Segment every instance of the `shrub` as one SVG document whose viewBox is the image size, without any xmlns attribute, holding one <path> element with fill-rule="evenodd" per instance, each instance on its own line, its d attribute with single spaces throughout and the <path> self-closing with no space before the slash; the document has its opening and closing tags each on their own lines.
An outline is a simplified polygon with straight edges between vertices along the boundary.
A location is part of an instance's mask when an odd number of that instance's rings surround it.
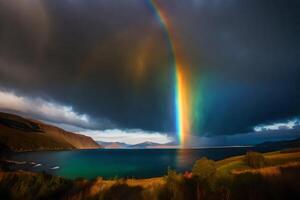
<svg viewBox="0 0 300 200">
<path fill-rule="evenodd" d="M 0 189 L 0 193 L 1 199 L 58 199 L 58 197 L 64 194 L 68 190 L 72 187 L 72 182 L 68 180 L 43 173 L 39 173 L 35 174 L 31 173 L 9 172 L 1 174 Z"/>
<path fill-rule="evenodd" d="M 166 182 L 165 186 L 161 189 L 158 199 L 171 199 L 175 200 L 184 199 L 183 188 L 183 177 L 180 173 L 179 175 L 175 170 L 168 169 L 167 175 L 164 178 Z"/>
<path fill-rule="evenodd" d="M 255 168 L 260 168 L 265 166 L 265 159 L 263 155 L 263 154 L 256 152 L 247 152 L 244 158 L 244 162 L 250 167 Z"/>
<path fill-rule="evenodd" d="M 120 183 L 122 184 L 117 183 L 110 188 L 102 195 L 104 196 L 99 198 L 101 199 L 110 200 L 119 200 L 123 199 L 134 200 L 139 200 L 143 199 L 143 187 L 139 186 L 129 186 L 129 185 L 125 183 Z"/>
<path fill-rule="evenodd" d="M 198 160 L 197 160 L 192 169 L 192 173 L 194 178 L 196 181 L 196 199 L 207 199 L 213 188 L 213 187 L 215 180 L 215 176 L 217 169 L 214 161 L 210 160 L 205 157 Z"/>
<path fill-rule="evenodd" d="M 264 181 L 263 176 L 259 174 L 255 174 L 248 172 L 240 174 L 236 175 L 235 175 L 233 180 L 232 191 L 231 190 L 232 195 L 231 198 L 234 199 L 240 200 L 249 199 L 249 200 L 254 199 L 259 199 L 263 200 L 264 199 L 268 199 L 267 196 L 268 190 L 266 189 L 266 185 L 267 185 Z"/>
<path fill-rule="evenodd" d="M 214 161 L 212 160 L 210 160 L 205 157 L 198 160 L 197 160 L 192 169 L 192 172 L 193 176 L 194 176 L 201 180 L 206 180 L 214 176 L 216 172 L 216 166 Z"/>
</svg>

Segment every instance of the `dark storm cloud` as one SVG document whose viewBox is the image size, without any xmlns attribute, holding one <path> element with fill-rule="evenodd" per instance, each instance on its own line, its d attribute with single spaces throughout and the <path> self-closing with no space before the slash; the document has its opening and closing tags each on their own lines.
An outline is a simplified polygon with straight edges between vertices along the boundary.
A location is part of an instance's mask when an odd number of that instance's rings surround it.
<svg viewBox="0 0 300 200">
<path fill-rule="evenodd" d="M 221 133 L 231 133 L 252 131 L 253 125 L 262 122 L 288 118 L 292 116 L 297 116 L 300 110 L 297 102 L 300 97 L 299 88 L 300 60 L 299 62 L 300 51 L 299 47 L 300 17 L 298 10 L 300 6 L 298 1 L 196 1 L 200 7 L 195 6 L 192 8 L 179 0 L 177 6 L 169 7 L 177 21 L 178 30 L 182 31 L 181 35 L 193 65 L 199 69 L 199 73 L 202 77 L 205 92 L 203 94 L 203 132 L 208 134 Z"/>
<path fill-rule="evenodd" d="M 153 13 L 148 9 L 145 1 L 137 0 L 126 1 L 40 0 L 29 0 L 27 4 L 18 4 L 19 0 L 0 2 L 0 86 L 26 96 L 40 97 L 71 106 L 80 113 L 86 113 L 91 117 L 108 119 L 122 128 L 135 128 L 152 131 L 175 132 L 173 104 L 172 66 L 163 32 Z M 300 27 L 299 1 L 293 0 L 283 1 L 259 0 L 251 1 L 229 0 L 225 1 L 217 0 L 212 1 L 196 0 L 185 1 L 175 0 L 161 3 L 175 29 L 188 61 L 200 80 L 203 103 L 201 110 L 194 112 L 201 112 L 201 130 L 195 130 L 195 133 L 211 135 L 249 132 L 256 125 L 272 121 L 291 118 L 300 114 L 300 107 L 298 102 L 300 98 Z"/>
</svg>

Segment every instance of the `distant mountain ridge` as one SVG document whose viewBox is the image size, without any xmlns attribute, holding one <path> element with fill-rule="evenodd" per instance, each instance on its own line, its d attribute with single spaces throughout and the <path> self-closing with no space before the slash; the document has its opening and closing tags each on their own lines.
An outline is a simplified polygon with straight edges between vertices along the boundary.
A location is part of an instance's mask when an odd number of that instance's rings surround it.
<svg viewBox="0 0 300 200">
<path fill-rule="evenodd" d="M 281 149 L 286 148 L 295 148 L 300 147 L 300 138 L 299 138 L 292 140 L 278 141 L 270 142 L 266 142 L 256 145 L 256 147 L 270 147 L 283 148 Z"/>
<path fill-rule="evenodd" d="M 163 144 L 147 141 L 145 142 L 132 145 L 120 142 L 108 142 L 98 141 L 96 142 L 105 148 L 108 149 L 148 149 L 153 148 L 151 149 L 158 148 L 175 148 L 179 147 L 177 145 L 173 143 L 169 143 Z"/>
<path fill-rule="evenodd" d="M 129 146 L 131 147 L 129 148 L 140 148 L 144 149 L 155 148 L 175 148 L 179 147 L 177 145 L 173 143 L 168 143 L 164 144 L 156 143 L 147 141 L 145 142 Z"/>
<path fill-rule="evenodd" d="M 104 147 L 102 148 L 111 149 L 118 149 L 127 148 L 131 145 L 125 144 L 127 143 L 115 142 L 109 142 L 97 141 L 98 144 L 102 146 Z"/>
<path fill-rule="evenodd" d="M 82 135 L 66 131 L 60 128 L 35 120 L 25 118 L 17 115 L 0 112 L 0 150 L 5 151 L 21 152 L 26 151 L 58 150 L 85 149 L 94 149 L 101 148 L 101 146 L 95 142 L 92 138 Z"/>
</svg>

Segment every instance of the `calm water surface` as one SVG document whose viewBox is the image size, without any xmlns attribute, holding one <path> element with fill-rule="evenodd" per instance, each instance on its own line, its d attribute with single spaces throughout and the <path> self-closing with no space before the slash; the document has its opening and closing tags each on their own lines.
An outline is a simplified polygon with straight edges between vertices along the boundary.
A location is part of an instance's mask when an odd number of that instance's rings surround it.
<svg viewBox="0 0 300 200">
<path fill-rule="evenodd" d="M 169 167 L 178 171 L 183 172 L 191 169 L 196 160 L 204 156 L 214 160 L 219 160 L 224 158 L 243 154 L 252 148 L 244 147 L 237 147 L 235 148 L 219 148 L 197 149 L 108 149 L 88 150 L 66 151 L 44 152 L 19 153 L 14 155 L 11 159 L 22 161 L 34 162 L 41 164 L 41 166 L 25 165 L 17 167 L 32 171 L 45 171 L 52 174 L 74 179 L 79 177 L 90 178 L 101 176 L 106 178 L 123 177 L 146 178 L 151 177 L 155 177 L 164 175 Z M 269 151 L 265 149 L 261 151 Z"/>
</svg>

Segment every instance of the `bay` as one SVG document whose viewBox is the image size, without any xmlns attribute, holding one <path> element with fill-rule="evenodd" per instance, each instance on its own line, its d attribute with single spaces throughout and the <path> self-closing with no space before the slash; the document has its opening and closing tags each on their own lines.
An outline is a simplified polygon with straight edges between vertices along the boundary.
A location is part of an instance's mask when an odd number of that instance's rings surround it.
<svg viewBox="0 0 300 200">
<path fill-rule="evenodd" d="M 179 172 L 189 171 L 197 159 L 204 157 L 215 160 L 220 160 L 225 158 L 244 154 L 250 150 L 258 150 L 251 147 L 227 147 L 225 148 L 214 148 L 192 149 L 108 149 L 86 150 L 64 151 L 38 152 L 17 153 L 12 156 L 12 160 L 25 161 L 31 164 L 23 165 L 17 165 L 15 168 L 37 172 L 41 172 L 44 171 L 51 174 L 61 176 L 72 179 L 79 178 L 86 178 L 91 179 L 96 177 L 113 178 L 120 178 L 124 177 L 131 178 L 146 178 L 162 176 L 166 174 L 168 168 L 177 170 Z M 271 149 L 259 149 L 259 151 L 264 152 L 272 150 Z"/>
</svg>

